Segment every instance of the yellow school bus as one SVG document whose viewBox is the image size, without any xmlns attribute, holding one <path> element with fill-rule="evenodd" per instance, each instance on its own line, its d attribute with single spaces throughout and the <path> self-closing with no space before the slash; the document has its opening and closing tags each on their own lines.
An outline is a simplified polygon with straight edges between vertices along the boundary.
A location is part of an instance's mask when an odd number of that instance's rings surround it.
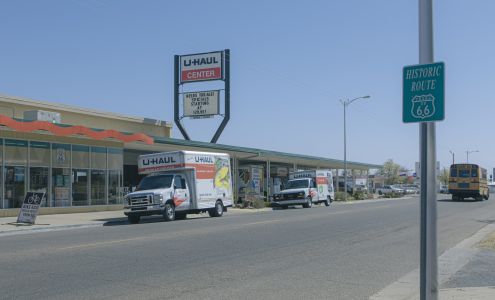
<svg viewBox="0 0 495 300">
<path fill-rule="evenodd" d="M 482 201 L 483 199 L 488 200 L 489 196 L 489 192 L 487 182 L 487 170 L 475 164 L 454 164 L 450 166 L 449 187 L 449 193 L 452 193 L 452 201 L 463 200 L 466 198 L 473 198 L 478 201 Z"/>
</svg>

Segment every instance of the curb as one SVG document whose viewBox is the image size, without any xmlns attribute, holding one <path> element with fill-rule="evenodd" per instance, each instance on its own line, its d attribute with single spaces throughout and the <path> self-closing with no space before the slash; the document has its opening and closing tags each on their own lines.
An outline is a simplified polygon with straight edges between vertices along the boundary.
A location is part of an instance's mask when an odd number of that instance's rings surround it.
<svg viewBox="0 0 495 300">
<path fill-rule="evenodd" d="M 446 282 L 472 260 L 481 250 L 473 247 L 482 240 L 489 234 L 495 230 L 495 224 L 488 224 L 472 235 L 446 251 L 438 258 L 438 287 Z M 419 282 L 420 272 L 419 268 L 408 273 L 396 281 L 386 287 L 369 298 L 371 300 L 411 300 L 419 299 Z M 443 289 L 438 292 L 442 295 L 448 295 L 449 299 L 464 299 L 461 293 L 464 288 L 456 288 L 454 289 Z M 491 287 L 477 288 L 483 290 L 482 294 L 491 293 L 489 299 L 493 299 L 495 290 Z M 486 298 L 474 298 L 472 299 L 484 299 Z M 457 290 L 458 294 L 454 295 Z"/>
<path fill-rule="evenodd" d="M 31 228 L 24 229 L 8 230 L 0 231 L 0 237 L 24 234 L 32 234 L 40 232 L 59 231 L 63 230 L 81 228 L 100 227 L 104 226 L 107 222 L 93 222 L 95 223 L 76 224 L 58 225 L 49 227 Z M 5 223 L 1 225 L 6 225 Z"/>
</svg>

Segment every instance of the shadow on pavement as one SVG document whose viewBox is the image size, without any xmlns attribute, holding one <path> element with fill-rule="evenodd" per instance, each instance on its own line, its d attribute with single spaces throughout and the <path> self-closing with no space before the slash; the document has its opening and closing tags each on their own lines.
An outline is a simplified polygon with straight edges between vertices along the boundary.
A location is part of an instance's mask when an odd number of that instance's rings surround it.
<svg viewBox="0 0 495 300">
<path fill-rule="evenodd" d="M 461 201 L 461 200 L 444 199 L 440 199 L 436 201 L 439 202 L 450 202 L 457 203 L 474 202 L 480 202 L 482 201 L 477 201 L 473 199 L 466 199 Z"/>
<path fill-rule="evenodd" d="M 133 224 L 129 223 L 127 217 L 111 218 L 98 219 L 95 221 L 101 221 L 106 222 L 102 225 L 105 226 L 117 226 L 134 225 L 153 223 L 165 222 L 162 216 L 157 215 L 155 216 L 142 216 L 138 224 Z M 190 217 L 182 220 L 178 219 L 177 219 L 172 222 L 186 221 L 201 220 L 199 219 L 211 218 L 207 215 L 203 216 L 197 216 L 190 218 Z"/>
</svg>

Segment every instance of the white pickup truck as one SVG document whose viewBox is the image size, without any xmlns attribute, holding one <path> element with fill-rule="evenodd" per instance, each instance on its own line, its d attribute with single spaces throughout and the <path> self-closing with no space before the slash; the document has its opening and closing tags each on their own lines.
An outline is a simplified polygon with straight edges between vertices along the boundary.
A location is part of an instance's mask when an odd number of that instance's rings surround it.
<svg viewBox="0 0 495 300">
<path fill-rule="evenodd" d="M 288 182 L 280 192 L 273 195 L 272 205 L 280 207 L 284 209 L 291 205 L 301 205 L 305 208 L 310 208 L 314 204 L 324 203 L 328 207 L 334 198 L 333 178 L 331 170 L 309 170 L 307 171 L 299 171 L 290 173 Z"/>
<path fill-rule="evenodd" d="M 139 223 L 141 216 L 160 214 L 167 221 L 186 218 L 187 214 L 206 212 L 213 217 L 220 217 L 227 208 L 232 206 L 233 197 L 229 155 L 222 153 L 212 153 L 188 151 L 178 151 L 143 155 L 138 157 L 138 170 L 140 174 L 148 174 L 139 184 L 136 191 L 125 196 L 124 201 L 124 212 L 130 223 Z"/>
</svg>

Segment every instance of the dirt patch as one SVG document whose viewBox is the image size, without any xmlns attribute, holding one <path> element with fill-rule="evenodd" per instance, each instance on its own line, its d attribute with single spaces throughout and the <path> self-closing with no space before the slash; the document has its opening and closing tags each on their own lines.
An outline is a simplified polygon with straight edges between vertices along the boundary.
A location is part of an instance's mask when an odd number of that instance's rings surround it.
<svg viewBox="0 0 495 300">
<path fill-rule="evenodd" d="M 477 247 L 483 249 L 491 250 L 495 251 L 495 231 L 485 237 L 482 241 L 477 244 Z"/>
</svg>

